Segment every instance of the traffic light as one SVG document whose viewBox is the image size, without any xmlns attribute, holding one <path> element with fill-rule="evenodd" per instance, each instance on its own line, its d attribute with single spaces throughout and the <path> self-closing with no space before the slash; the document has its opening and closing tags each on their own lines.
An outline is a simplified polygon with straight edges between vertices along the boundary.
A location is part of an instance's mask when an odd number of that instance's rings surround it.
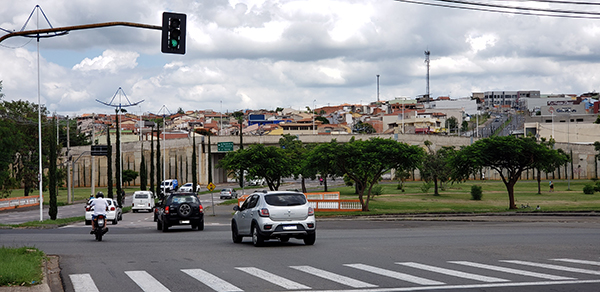
<svg viewBox="0 0 600 292">
<path fill-rule="evenodd" d="M 161 50 L 164 53 L 181 54 L 185 54 L 186 21 L 186 15 L 184 14 L 164 12 L 163 15 L 162 27 Z"/>
</svg>

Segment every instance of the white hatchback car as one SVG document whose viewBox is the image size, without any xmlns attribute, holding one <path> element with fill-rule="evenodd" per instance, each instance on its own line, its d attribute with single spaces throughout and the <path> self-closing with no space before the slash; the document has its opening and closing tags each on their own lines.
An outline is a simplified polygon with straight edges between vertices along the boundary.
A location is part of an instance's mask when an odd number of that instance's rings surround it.
<svg viewBox="0 0 600 292">
<path fill-rule="evenodd" d="M 237 212 L 233 215 L 231 225 L 233 243 L 240 243 L 244 236 L 251 236 L 254 246 L 261 246 L 267 240 L 276 238 L 283 242 L 287 242 L 291 238 L 303 239 L 305 245 L 314 245 L 316 238 L 316 221 L 313 208 L 310 205 L 305 195 L 301 192 L 283 191 L 266 191 L 251 194 L 244 202 L 240 208 L 236 205 L 233 209 Z"/>
<path fill-rule="evenodd" d="M 112 225 L 118 224 L 118 220 L 122 220 L 122 208 L 118 206 L 117 201 L 109 198 L 104 198 L 107 202 L 108 206 L 108 210 L 106 216 L 107 221 L 112 221 Z M 85 225 L 91 225 L 92 220 L 92 216 L 94 212 L 94 207 L 90 207 L 88 203 L 85 207 L 86 212 L 85 213 Z"/>
</svg>

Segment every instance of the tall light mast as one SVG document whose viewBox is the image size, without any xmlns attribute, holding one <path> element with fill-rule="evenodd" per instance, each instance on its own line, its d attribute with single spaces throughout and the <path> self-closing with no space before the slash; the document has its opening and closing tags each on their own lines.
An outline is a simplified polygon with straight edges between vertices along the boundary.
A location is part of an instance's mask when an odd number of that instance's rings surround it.
<svg viewBox="0 0 600 292">
<path fill-rule="evenodd" d="M 426 101 L 429 105 L 430 97 L 430 87 L 429 83 L 430 79 L 430 75 L 429 71 L 430 65 L 430 51 L 426 50 L 424 53 L 425 55 L 425 62 L 427 67 L 426 84 Z"/>
</svg>

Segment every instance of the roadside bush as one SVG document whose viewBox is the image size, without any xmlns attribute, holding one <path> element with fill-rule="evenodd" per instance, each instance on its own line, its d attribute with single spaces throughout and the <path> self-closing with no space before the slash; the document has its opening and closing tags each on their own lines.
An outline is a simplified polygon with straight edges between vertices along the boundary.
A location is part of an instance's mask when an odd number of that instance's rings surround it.
<svg viewBox="0 0 600 292">
<path fill-rule="evenodd" d="M 594 188 L 594 191 L 599 192 L 600 192 L 600 181 L 597 181 Z"/>
<path fill-rule="evenodd" d="M 429 191 L 433 186 L 433 182 L 423 182 L 422 186 L 421 187 L 421 191 L 424 193 L 428 193 Z"/>
<path fill-rule="evenodd" d="M 372 197 L 379 196 L 383 193 L 383 186 L 378 184 L 374 186 L 373 186 L 371 190 L 371 195 Z"/>
<path fill-rule="evenodd" d="M 482 187 L 477 185 L 473 185 L 471 188 L 471 196 L 472 200 L 481 200 L 482 198 Z"/>
<path fill-rule="evenodd" d="M 583 189 L 583 193 L 586 194 L 594 194 L 594 186 L 590 184 L 586 184 Z"/>
</svg>

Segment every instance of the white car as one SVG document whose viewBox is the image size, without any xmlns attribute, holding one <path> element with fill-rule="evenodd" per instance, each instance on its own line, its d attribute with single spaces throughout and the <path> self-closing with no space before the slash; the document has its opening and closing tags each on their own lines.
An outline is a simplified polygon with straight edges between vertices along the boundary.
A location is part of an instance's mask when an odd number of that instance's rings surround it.
<svg viewBox="0 0 600 292">
<path fill-rule="evenodd" d="M 231 224 L 232 237 L 233 243 L 240 243 L 245 236 L 251 237 L 254 245 L 259 246 L 263 245 L 264 241 L 277 238 L 282 242 L 288 242 L 290 238 L 302 239 L 306 245 L 314 245 L 316 238 L 316 223 L 314 211 L 304 194 L 299 192 L 283 191 L 267 191 L 252 193 L 244 202 L 241 207 L 234 205 L 234 213 Z"/>
<path fill-rule="evenodd" d="M 118 206 L 117 201 L 106 197 L 106 199 L 108 206 L 108 210 L 106 216 L 107 221 L 112 221 L 112 225 L 118 224 L 118 220 L 122 220 L 122 209 Z M 85 213 L 85 225 L 91 225 L 92 220 L 92 216 L 94 212 L 94 207 L 89 207 L 89 201 L 85 208 L 86 212 Z"/>
<path fill-rule="evenodd" d="M 180 187 L 178 191 L 183 192 L 194 192 L 192 191 L 193 187 L 193 183 L 186 183 Z M 201 190 L 201 188 L 199 184 L 197 184 L 196 187 L 196 192 L 200 192 Z"/>
<path fill-rule="evenodd" d="M 141 210 L 145 210 L 149 212 L 153 212 L 154 205 L 154 201 L 153 194 L 151 191 L 137 191 L 133 193 L 132 206 L 131 210 L 135 213 Z"/>
</svg>

